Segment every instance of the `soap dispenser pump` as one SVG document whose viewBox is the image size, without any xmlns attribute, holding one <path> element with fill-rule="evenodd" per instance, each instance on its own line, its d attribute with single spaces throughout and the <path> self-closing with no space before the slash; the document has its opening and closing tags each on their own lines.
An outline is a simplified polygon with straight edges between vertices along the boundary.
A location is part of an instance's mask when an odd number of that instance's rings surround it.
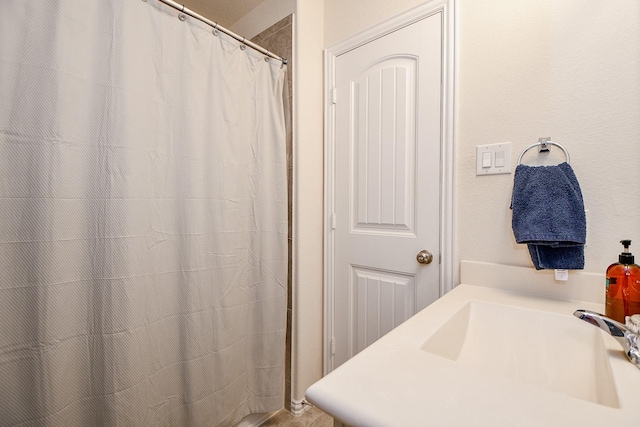
<svg viewBox="0 0 640 427">
<path fill-rule="evenodd" d="M 619 322 L 624 324 L 626 316 L 630 316 L 634 314 L 640 314 L 640 267 L 634 263 L 634 255 L 628 250 L 632 240 L 622 240 L 621 242 L 624 248 L 623 252 L 619 256 L 619 261 L 609 266 L 606 271 L 606 303 L 605 312 L 606 316 Z"/>
</svg>

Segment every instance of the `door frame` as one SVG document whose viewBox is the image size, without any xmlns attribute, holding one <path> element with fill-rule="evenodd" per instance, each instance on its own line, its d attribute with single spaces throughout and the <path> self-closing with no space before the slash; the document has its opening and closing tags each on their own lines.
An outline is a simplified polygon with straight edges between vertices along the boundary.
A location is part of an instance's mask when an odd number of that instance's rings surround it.
<svg viewBox="0 0 640 427">
<path fill-rule="evenodd" d="M 323 376 L 333 370 L 334 330 L 334 264 L 335 160 L 335 110 L 334 97 L 336 57 L 434 14 L 442 12 L 442 33 L 443 53 L 442 62 L 441 131 L 440 211 L 441 215 L 440 226 L 440 297 L 451 290 L 457 282 L 458 274 L 455 257 L 454 178 L 455 80 L 455 46 L 456 0 L 431 0 L 385 21 L 329 48 L 324 50 L 324 89 L 325 93 L 324 112 L 324 218 L 323 230 L 324 240 L 324 275 L 323 370 Z"/>
</svg>

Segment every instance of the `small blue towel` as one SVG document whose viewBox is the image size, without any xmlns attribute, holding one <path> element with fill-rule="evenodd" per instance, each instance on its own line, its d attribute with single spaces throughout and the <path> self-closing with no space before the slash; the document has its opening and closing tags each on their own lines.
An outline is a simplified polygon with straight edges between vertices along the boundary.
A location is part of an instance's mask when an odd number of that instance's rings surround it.
<svg viewBox="0 0 640 427">
<path fill-rule="evenodd" d="M 568 163 L 564 162 L 555 166 L 536 166 L 518 165 L 515 170 L 512 200 L 512 226 L 517 243 L 524 243 L 528 245 L 530 255 L 536 269 L 584 269 L 584 245 L 586 241 L 586 218 L 582 193 L 574 171 Z"/>
</svg>

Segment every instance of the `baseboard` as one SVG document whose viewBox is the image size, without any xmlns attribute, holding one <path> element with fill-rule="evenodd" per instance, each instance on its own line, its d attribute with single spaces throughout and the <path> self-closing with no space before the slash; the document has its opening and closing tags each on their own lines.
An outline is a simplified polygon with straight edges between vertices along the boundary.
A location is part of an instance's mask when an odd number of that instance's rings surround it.
<svg viewBox="0 0 640 427">
<path fill-rule="evenodd" d="M 299 416 L 303 414 L 310 409 L 312 405 L 310 404 L 305 400 L 304 399 L 300 400 L 296 400 L 292 399 L 291 402 L 291 410 L 290 412 L 295 416 Z"/>
</svg>

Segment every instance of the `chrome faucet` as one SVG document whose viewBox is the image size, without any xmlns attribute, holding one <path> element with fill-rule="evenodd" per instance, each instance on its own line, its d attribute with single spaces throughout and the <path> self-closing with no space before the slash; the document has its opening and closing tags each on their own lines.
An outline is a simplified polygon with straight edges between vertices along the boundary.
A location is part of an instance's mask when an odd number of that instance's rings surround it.
<svg viewBox="0 0 640 427">
<path fill-rule="evenodd" d="M 612 319 L 608 318 L 601 314 L 587 310 L 578 310 L 574 312 L 575 316 L 589 323 L 598 327 L 613 336 L 622 346 L 626 355 L 630 362 L 640 369 L 640 348 L 639 350 L 640 337 L 630 329 L 624 325 Z"/>
</svg>

